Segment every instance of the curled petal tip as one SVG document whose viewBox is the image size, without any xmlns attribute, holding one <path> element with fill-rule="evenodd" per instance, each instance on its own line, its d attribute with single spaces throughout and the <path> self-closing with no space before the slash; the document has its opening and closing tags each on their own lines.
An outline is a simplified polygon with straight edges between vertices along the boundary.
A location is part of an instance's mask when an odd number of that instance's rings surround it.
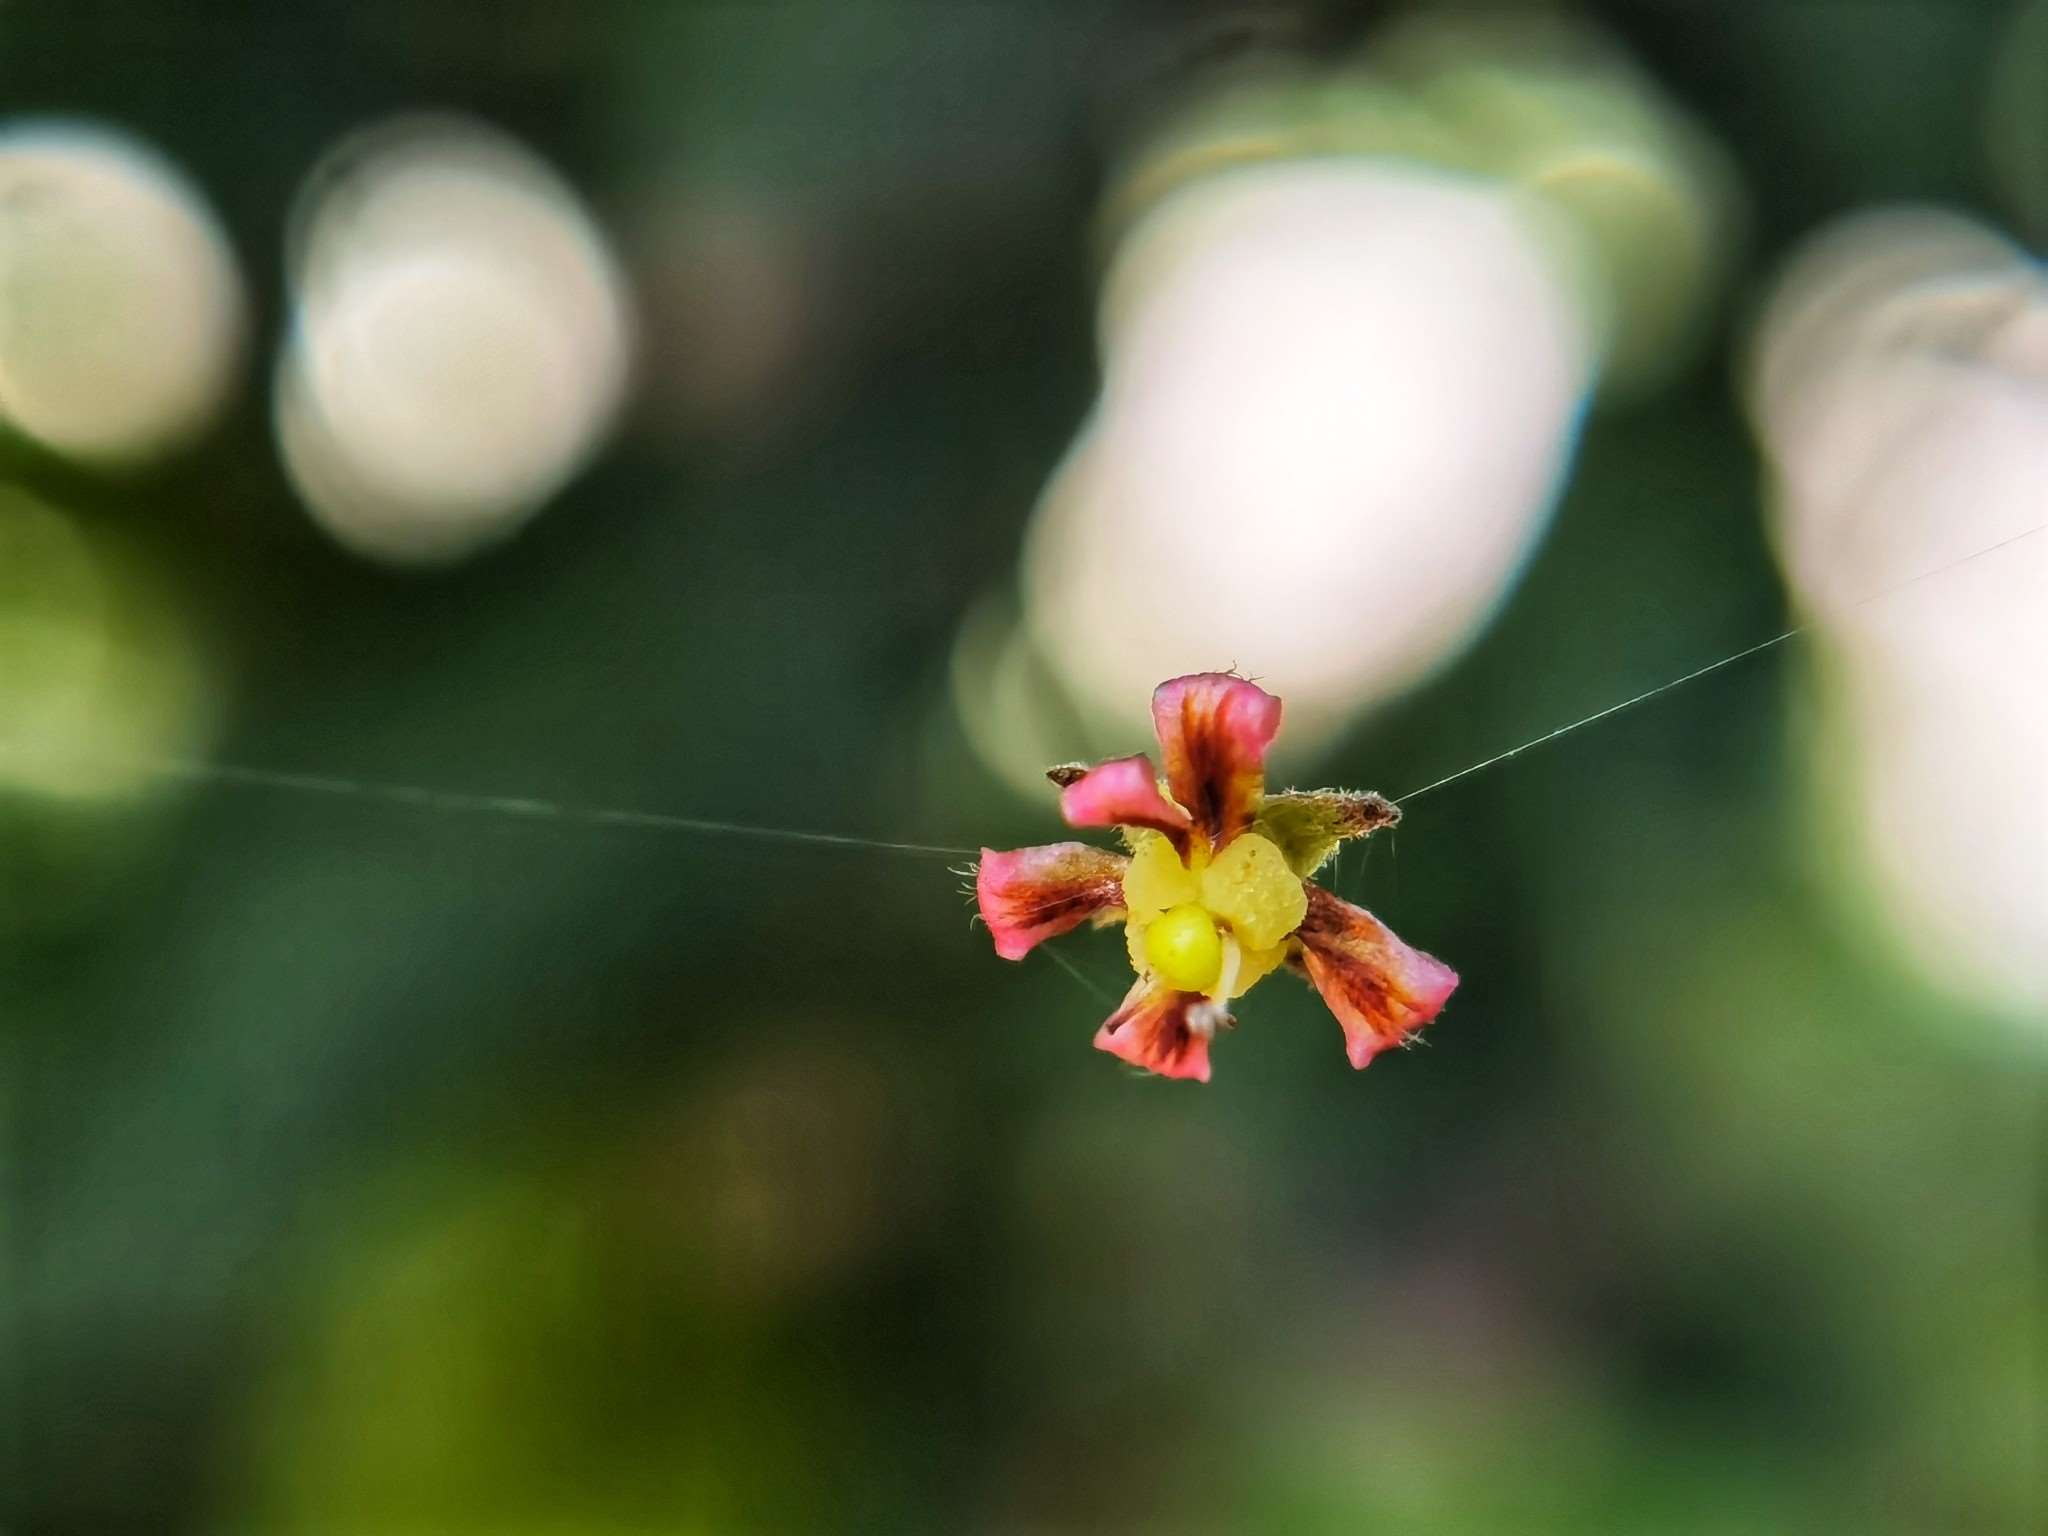
<svg viewBox="0 0 2048 1536">
<path fill-rule="evenodd" d="M 1102 763 L 1063 786 L 1060 811 L 1069 824 L 1077 827 L 1140 826 L 1175 835 L 1185 831 L 1190 824 L 1188 814 L 1161 795 L 1151 763 L 1141 754 Z"/>
<path fill-rule="evenodd" d="M 1452 969 L 1424 952 L 1410 950 L 1421 965 L 1416 967 L 1410 995 L 1415 1007 L 1413 1019 L 1399 1036 L 1391 1038 L 1368 1029 L 1345 1027 L 1347 1057 L 1354 1068 L 1363 1069 L 1383 1050 L 1410 1040 L 1421 1029 L 1435 1019 L 1459 984 L 1459 978 Z"/>
<path fill-rule="evenodd" d="M 1123 856 L 1076 841 L 1009 851 L 983 850 L 976 871 L 976 898 L 980 916 L 989 929 L 997 954 L 1004 959 L 1020 960 L 1039 943 L 1069 931 L 1106 910 L 1121 905 L 1123 872 L 1127 861 Z"/>
</svg>

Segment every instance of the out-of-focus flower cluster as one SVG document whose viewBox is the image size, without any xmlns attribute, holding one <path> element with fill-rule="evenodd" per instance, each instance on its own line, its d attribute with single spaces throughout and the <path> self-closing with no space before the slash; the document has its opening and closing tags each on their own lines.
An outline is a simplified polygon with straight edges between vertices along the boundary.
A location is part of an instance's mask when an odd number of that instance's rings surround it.
<svg viewBox="0 0 2048 1536">
<path fill-rule="evenodd" d="M 601 234 L 562 180 L 521 145 L 475 122 L 438 117 L 395 120 L 351 137 L 310 172 L 286 239 L 293 317 L 276 378 L 276 429 L 287 476 L 317 522 L 357 552 L 395 563 L 443 562 L 508 533 L 547 502 L 602 439 L 623 394 L 632 328 L 623 282 Z M 232 250 L 200 191 L 158 153 L 127 135 L 95 124 L 47 121 L 0 129 L 0 427 L 49 452 L 93 466 L 136 468 L 189 444 L 232 403 L 245 348 L 248 304 Z"/>
<path fill-rule="evenodd" d="M 509 138 L 464 119 L 401 119 L 349 139 L 310 173 L 284 238 L 293 310 L 275 381 L 275 425 L 284 475 L 318 524 L 361 555 L 396 564 L 444 563 L 509 534 L 554 495 L 601 441 L 624 393 L 632 328 L 625 288 L 601 234 L 559 177 Z M 148 496 L 146 473 L 188 448 L 232 408 L 243 378 L 250 308 L 233 249 L 199 189 L 162 156 L 130 135 L 96 123 L 34 119 L 0 127 L 0 440 L 11 455 L 60 461 L 88 476 L 121 477 L 131 495 Z M 201 631 L 174 568 L 63 495 L 0 483 L 0 789 L 73 803 L 125 801 L 203 753 L 223 687 L 202 663 Z"/>
<path fill-rule="evenodd" d="M 131 463 L 183 442 L 213 421 L 239 374 L 247 311 L 240 278 L 224 236 L 196 188 L 153 150 L 125 135 L 84 123 L 41 121 L 0 128 L 0 428 L 10 428 L 55 452 L 101 463 Z"/>
<path fill-rule="evenodd" d="M 336 148 L 308 180 L 290 242 L 295 319 L 275 385 L 276 431 L 295 485 L 315 518 L 344 544 L 377 558 L 406 563 L 447 561 L 505 535 L 540 509 L 599 442 L 621 398 L 629 352 L 629 320 L 623 286 L 602 238 L 567 186 L 530 152 L 499 134 L 460 120 L 427 117 L 383 125 Z"/>
<path fill-rule="evenodd" d="M 1562 23 L 1466 24 L 1435 20 L 1401 26 L 1334 67 L 1268 63 L 1246 68 L 1187 98 L 1131 144 L 1105 198 L 1100 397 L 1032 519 L 1017 612 L 995 598 L 969 628 L 955 662 L 961 716 L 986 761 L 1021 787 L 1067 711 L 1103 740 L 1127 739 L 1129 702 L 1157 676 L 1234 662 L 1254 670 L 1291 698 L 1297 751 L 1311 752 L 1351 718 L 1445 664 L 1490 617 L 1545 525 L 1591 396 L 1641 394 L 1682 366 L 1723 267 L 1736 219 L 1731 180 L 1704 135 L 1601 38 Z"/>
<path fill-rule="evenodd" d="M 1850 844 L 1829 866 L 1844 893 L 1872 893 L 1898 946 L 1939 988 L 2039 1017 L 2048 1005 L 2048 805 L 2048 533 L 2037 532 L 2048 519 L 2048 279 L 2037 261 L 1989 228 L 1944 211 L 1901 208 L 1858 216 L 1820 234 L 1793 260 L 1761 322 L 1750 375 L 1751 410 L 1774 469 L 1776 530 L 1785 570 L 1822 645 L 1809 694 L 1821 711 L 1811 762 L 1824 827 Z"/>
</svg>

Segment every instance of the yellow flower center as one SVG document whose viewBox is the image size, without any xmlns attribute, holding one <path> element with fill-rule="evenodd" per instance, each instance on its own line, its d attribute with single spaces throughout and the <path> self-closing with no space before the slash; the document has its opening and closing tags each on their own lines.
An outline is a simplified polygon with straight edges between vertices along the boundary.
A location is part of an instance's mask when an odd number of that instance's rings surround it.
<svg viewBox="0 0 2048 1536">
<path fill-rule="evenodd" d="M 1243 833 L 1215 856 L 1198 836 L 1192 839 L 1185 863 L 1166 836 L 1149 832 L 1138 835 L 1123 883 L 1127 921 L 1127 946 L 1136 971 L 1157 976 L 1176 990 L 1207 993 L 1218 1002 L 1238 996 L 1286 959 L 1289 939 L 1306 915 L 1306 891 L 1275 844 L 1258 834 Z"/>
</svg>

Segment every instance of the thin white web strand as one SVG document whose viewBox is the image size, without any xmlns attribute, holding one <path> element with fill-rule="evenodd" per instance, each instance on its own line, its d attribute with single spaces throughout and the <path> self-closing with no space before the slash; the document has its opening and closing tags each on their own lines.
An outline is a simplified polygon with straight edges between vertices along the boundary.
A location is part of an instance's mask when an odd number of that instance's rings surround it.
<svg viewBox="0 0 2048 1536">
<path fill-rule="evenodd" d="M 587 806 L 527 797 L 473 794 L 414 785 L 174 758 L 149 764 L 151 771 L 167 779 L 347 798 L 426 810 L 697 835 L 743 837 L 805 845 L 889 852 L 921 857 L 975 858 L 980 849 L 767 826 L 639 810 Z M 1799 625 L 1402 794 L 1393 803 L 1404 804 L 1653 699 L 1808 632 Z M 2044 523 L 1857 600 L 1852 608 L 1871 604 L 2047 531 Z"/>
</svg>

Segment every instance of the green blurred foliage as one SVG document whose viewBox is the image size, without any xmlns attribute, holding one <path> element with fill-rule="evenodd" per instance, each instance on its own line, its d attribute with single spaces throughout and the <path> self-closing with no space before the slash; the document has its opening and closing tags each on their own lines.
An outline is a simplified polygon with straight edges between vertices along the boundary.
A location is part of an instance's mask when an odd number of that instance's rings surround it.
<svg viewBox="0 0 2048 1536">
<path fill-rule="evenodd" d="M 1101 1002 L 1050 963 L 992 960 L 942 859 L 515 820 L 225 784 L 95 812 L 17 796 L 0 805 L 1 1526 L 24 1531 L 2023 1531 L 2040 1519 L 2040 1062 L 2021 1041 L 1918 993 L 1832 920 L 1805 863 L 1800 666 L 1780 651 L 1449 788 L 1333 868 L 1338 883 L 1466 977 L 1428 1045 L 1352 1075 L 1334 1025 L 1305 991 L 1262 987 L 1206 1092 L 1133 1079 L 1086 1048 Z M 102 537 L 128 539 L 211 638 L 228 763 L 950 844 L 1042 841 L 1056 820 L 987 776 L 953 720 L 946 661 L 962 616 L 1011 566 L 1026 512 L 1093 391 L 1087 246 L 1096 185 L 1140 80 L 1187 67 L 1198 18 L 1169 7 L 512 5 L 499 22 L 454 5 L 29 3 L 0 8 L 0 103 L 113 117 L 166 146 L 215 196 L 277 330 L 278 238 L 296 174 L 341 131 L 423 100 L 481 112 L 539 147 L 610 211 L 652 186 L 745 188 L 830 253 L 830 316 L 769 430 L 737 459 L 645 420 L 513 545 L 442 576 L 386 575 L 327 546 L 291 503 L 255 394 L 213 440 L 141 480 L 104 483 L 9 443 L 0 476 Z M 1775 632 L 1784 622 L 1759 523 L 1756 464 L 1729 394 L 1732 327 L 1669 395 L 1589 427 L 1555 533 L 1486 640 L 1442 682 L 1360 726 L 1317 778 L 1401 792 Z M 1616 2 L 1597 11 L 1727 147 L 1757 210 L 1757 271 L 1823 218 L 1874 197 L 1989 198 L 1978 114 L 2005 6 L 1946 2 L 1698 8 Z M 1068 953 L 1106 989 L 1119 987 L 1116 936 L 1078 936 Z M 1382 9 L 1328 5 L 1304 35 L 1343 37 Z"/>
</svg>

